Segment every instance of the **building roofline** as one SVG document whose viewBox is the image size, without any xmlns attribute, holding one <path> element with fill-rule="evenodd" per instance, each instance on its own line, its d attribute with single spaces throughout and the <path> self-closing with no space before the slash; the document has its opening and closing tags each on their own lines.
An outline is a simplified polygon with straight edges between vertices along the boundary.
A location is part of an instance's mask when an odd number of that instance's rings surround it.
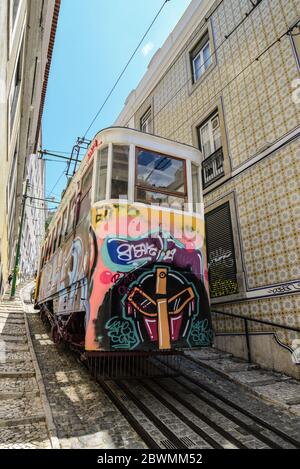
<svg viewBox="0 0 300 469">
<path fill-rule="evenodd" d="M 126 99 L 122 110 L 115 121 L 114 126 L 123 125 L 128 123 L 131 118 L 162 77 L 168 70 L 182 50 L 189 39 L 192 33 L 200 24 L 202 20 L 207 20 L 206 16 L 215 4 L 219 4 L 219 0 L 192 0 L 180 19 L 161 47 L 156 52 L 149 62 L 147 70 L 139 82 L 137 88 L 130 92 Z"/>
<path fill-rule="evenodd" d="M 37 123 L 36 133 L 34 147 L 33 151 L 35 154 L 37 147 L 40 133 L 41 123 L 44 107 L 46 95 L 49 76 L 55 40 L 56 33 L 59 14 L 61 2 L 61 0 L 55 0 L 54 11 L 53 10 L 52 22 L 49 41 L 47 56 L 47 61 L 45 67 L 43 83 L 42 88 L 40 105 L 38 118 Z"/>
</svg>

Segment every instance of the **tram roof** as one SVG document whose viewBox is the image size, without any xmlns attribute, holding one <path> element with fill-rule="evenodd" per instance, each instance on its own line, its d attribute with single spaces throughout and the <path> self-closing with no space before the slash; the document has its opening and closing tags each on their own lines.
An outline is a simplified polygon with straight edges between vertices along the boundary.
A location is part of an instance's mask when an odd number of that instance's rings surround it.
<svg viewBox="0 0 300 469">
<path fill-rule="evenodd" d="M 154 151 L 177 157 L 194 161 L 199 164 L 200 160 L 199 155 L 201 155 L 200 150 L 193 146 L 153 134 L 143 132 L 139 130 L 120 126 L 110 126 L 97 132 L 91 142 L 74 176 L 73 176 L 65 189 L 59 206 L 49 225 L 48 232 L 44 239 L 44 243 L 56 222 L 68 203 L 77 183 L 81 176 L 87 169 L 93 159 L 95 151 L 110 143 L 129 145 L 131 144 Z"/>
</svg>

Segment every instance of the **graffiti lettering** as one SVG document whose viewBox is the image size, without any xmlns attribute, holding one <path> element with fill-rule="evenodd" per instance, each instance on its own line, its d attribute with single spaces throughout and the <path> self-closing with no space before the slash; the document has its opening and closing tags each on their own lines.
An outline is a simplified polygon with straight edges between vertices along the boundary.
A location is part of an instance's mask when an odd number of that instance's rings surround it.
<svg viewBox="0 0 300 469">
<path fill-rule="evenodd" d="M 207 346 L 211 344 L 213 336 L 213 331 L 209 328 L 209 324 L 207 319 L 203 319 L 205 320 L 193 320 L 189 336 L 189 340 L 190 346 Z"/>
<path fill-rule="evenodd" d="M 131 349 L 135 347 L 139 342 L 139 341 L 134 324 L 130 320 L 120 319 L 117 317 L 113 317 L 106 323 L 105 328 L 107 329 L 108 333 L 107 333 L 110 338 L 111 342 L 111 347 L 118 349 Z"/>
<path fill-rule="evenodd" d="M 209 259 L 208 268 L 209 268 L 216 264 L 222 263 L 227 267 L 232 267 L 233 265 L 232 252 L 231 250 L 225 250 L 222 248 L 220 248 L 216 250 L 211 252 L 210 255 Z"/>
<path fill-rule="evenodd" d="M 185 245 L 171 237 L 167 238 L 157 233 L 155 233 L 146 238 L 138 239 L 107 238 L 105 242 L 102 251 L 102 256 L 104 257 L 106 265 L 115 271 L 129 272 L 134 267 L 139 267 L 149 262 L 160 261 L 172 263 L 181 268 L 186 267 L 193 272 L 196 276 L 200 277 L 204 276 L 201 252 L 196 249 L 190 250 Z"/>
<path fill-rule="evenodd" d="M 96 138 L 93 143 L 92 143 L 90 148 L 88 152 L 88 160 L 90 160 L 90 158 L 91 158 L 93 154 L 97 147 L 98 148 L 101 144 L 102 142 L 97 140 Z"/>
<path fill-rule="evenodd" d="M 116 250 L 118 258 L 121 263 L 131 263 L 138 259 L 150 259 L 157 256 L 158 251 L 154 244 L 150 244 L 148 242 L 144 243 L 136 244 L 137 245 L 127 243 L 121 244 L 118 246 Z"/>
<path fill-rule="evenodd" d="M 283 284 L 277 287 L 269 289 L 267 293 L 271 293 L 275 295 L 277 294 L 281 294 L 287 292 L 299 291 L 300 289 L 300 282 L 294 282 L 296 283 L 288 284 Z"/>
</svg>

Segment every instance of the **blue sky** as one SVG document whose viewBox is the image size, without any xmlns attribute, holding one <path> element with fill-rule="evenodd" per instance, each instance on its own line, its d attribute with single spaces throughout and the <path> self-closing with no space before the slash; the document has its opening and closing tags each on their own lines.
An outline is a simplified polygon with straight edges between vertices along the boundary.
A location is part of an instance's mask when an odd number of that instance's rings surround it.
<svg viewBox="0 0 300 469">
<path fill-rule="evenodd" d="M 60 13 L 43 117 L 43 149 L 66 152 L 71 151 L 77 137 L 84 134 L 118 76 L 161 6 L 164 0 L 62 0 Z M 165 6 L 102 112 L 86 137 L 91 139 L 99 129 L 112 125 L 122 108 L 125 100 L 130 91 L 135 88 L 145 72 L 150 59 L 171 32 L 189 4 L 191 0 L 170 0 Z M 61 162 L 46 162 L 46 195 L 52 194 L 59 200 L 67 178 L 62 174 L 66 166 Z"/>
</svg>

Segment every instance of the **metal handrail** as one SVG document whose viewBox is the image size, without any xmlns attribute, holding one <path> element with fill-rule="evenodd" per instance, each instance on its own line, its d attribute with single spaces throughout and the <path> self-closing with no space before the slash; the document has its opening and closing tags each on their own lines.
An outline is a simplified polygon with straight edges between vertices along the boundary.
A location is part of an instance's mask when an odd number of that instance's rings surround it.
<svg viewBox="0 0 300 469">
<path fill-rule="evenodd" d="M 251 351 L 249 337 L 248 321 L 250 321 L 262 324 L 273 327 L 282 328 L 282 329 L 289 330 L 300 333 L 300 328 L 293 327 L 276 323 L 270 321 L 266 321 L 259 319 L 246 317 L 242 315 L 226 312 L 214 310 L 211 310 L 212 313 L 220 314 L 228 316 L 233 318 L 240 319 L 244 321 L 244 325 L 245 333 L 247 348 L 248 362 L 251 363 L 252 361 L 251 355 Z"/>
<path fill-rule="evenodd" d="M 211 312 L 219 314 L 227 315 L 235 318 L 242 319 L 249 321 L 260 323 L 271 326 L 285 329 L 293 331 L 300 332 L 300 328 L 291 327 L 289 326 L 276 323 L 262 320 L 260 319 L 256 319 L 248 317 L 241 315 L 225 312 L 215 310 L 211 310 Z"/>
<path fill-rule="evenodd" d="M 224 175 L 224 164 L 223 166 L 224 159 L 223 150 L 222 146 L 202 161 L 202 176 L 204 188 L 218 179 Z M 221 163 L 220 168 L 216 168 L 215 166 L 217 162 Z M 207 175 L 206 172 L 207 170 L 211 170 L 212 174 Z"/>
</svg>

